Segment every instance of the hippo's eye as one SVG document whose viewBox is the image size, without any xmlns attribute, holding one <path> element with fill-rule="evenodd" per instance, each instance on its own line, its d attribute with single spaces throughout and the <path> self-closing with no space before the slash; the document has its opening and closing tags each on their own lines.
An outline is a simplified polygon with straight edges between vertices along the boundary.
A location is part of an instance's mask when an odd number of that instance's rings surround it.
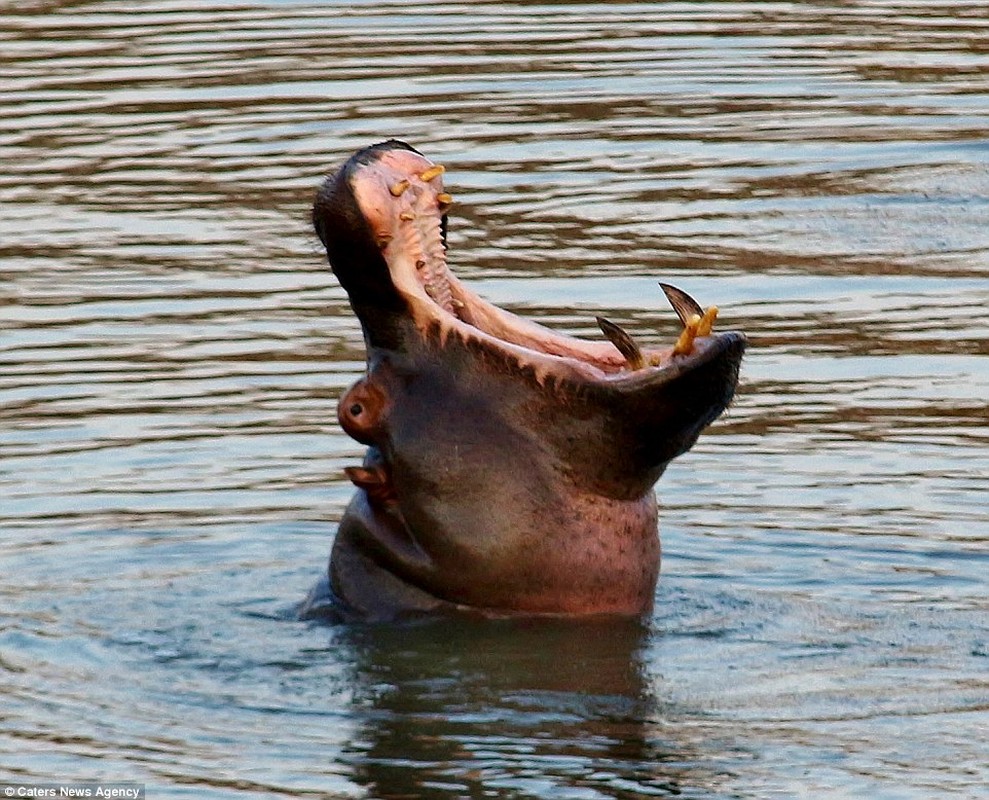
<svg viewBox="0 0 989 800">
<path fill-rule="evenodd" d="M 353 403 L 350 408 L 349 411 L 352 416 L 359 416 L 363 411 L 363 406 L 359 403 Z"/>
</svg>

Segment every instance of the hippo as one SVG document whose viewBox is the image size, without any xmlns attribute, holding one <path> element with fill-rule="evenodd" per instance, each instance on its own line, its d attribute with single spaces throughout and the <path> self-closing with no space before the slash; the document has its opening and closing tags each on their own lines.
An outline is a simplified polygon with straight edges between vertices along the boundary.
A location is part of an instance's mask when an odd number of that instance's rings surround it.
<svg viewBox="0 0 989 800">
<path fill-rule="evenodd" d="M 652 610 L 660 565 L 656 483 L 671 460 L 687 451 L 733 399 L 746 340 L 741 332 L 713 332 L 717 307 L 706 309 L 676 287 L 660 284 L 684 327 L 677 341 L 667 349 L 643 349 L 619 325 L 600 317 L 601 342 L 569 337 L 507 312 L 482 299 L 454 276 L 447 263 L 447 214 L 453 200 L 443 186 L 444 169 L 404 142 L 389 140 L 357 152 L 317 190 L 312 215 L 315 231 L 362 327 L 367 356 L 366 373 L 339 399 L 338 418 L 344 432 L 368 448 L 362 464 L 344 470 L 357 489 L 339 524 L 325 577 L 302 606 L 302 616 L 328 615 L 341 620 L 386 622 L 415 616 L 465 612 L 490 617 L 531 615 L 643 617 Z"/>
</svg>

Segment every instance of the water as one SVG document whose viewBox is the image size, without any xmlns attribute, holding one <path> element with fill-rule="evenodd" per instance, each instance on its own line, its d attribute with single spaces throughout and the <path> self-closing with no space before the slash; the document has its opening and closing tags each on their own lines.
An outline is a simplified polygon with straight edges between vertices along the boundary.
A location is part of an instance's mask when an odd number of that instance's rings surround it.
<svg viewBox="0 0 989 800">
<path fill-rule="evenodd" d="M 989 702 L 989 22 L 983 2 L 424 3 L 92 2 L 22 1 L 0 14 L 0 780 L 97 779 L 145 782 L 151 797 L 325 796 L 346 798 L 987 797 Z M 457 272 L 488 298 L 568 333 L 598 337 L 593 315 L 604 313 L 649 346 L 672 342 L 678 327 L 655 282 L 679 284 L 752 339 L 737 403 L 659 483 L 664 562 L 655 615 L 642 626 L 537 622 L 336 628 L 294 622 L 290 612 L 321 571 L 350 488 L 342 472 L 362 452 L 335 425 L 335 400 L 363 369 L 359 328 L 309 229 L 308 210 L 319 178 L 354 149 L 397 134 L 448 167 L 447 184 L 457 199 L 450 253 Z"/>
</svg>

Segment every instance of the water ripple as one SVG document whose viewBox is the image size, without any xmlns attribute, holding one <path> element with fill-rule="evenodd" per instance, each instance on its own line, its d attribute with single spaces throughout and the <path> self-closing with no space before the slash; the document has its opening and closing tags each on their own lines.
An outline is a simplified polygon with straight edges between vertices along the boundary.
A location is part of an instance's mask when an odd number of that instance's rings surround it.
<svg viewBox="0 0 989 800">
<path fill-rule="evenodd" d="M 989 357 L 989 25 L 983 0 L 654 3 L 361 3 L 30 0 L 0 10 L 0 555 L 1 779 L 94 777 L 146 781 L 156 794 L 322 793 L 336 796 L 703 797 L 974 794 L 985 785 L 987 517 Z M 455 269 L 491 300 L 571 334 L 599 337 L 593 317 L 603 312 L 649 346 L 672 342 L 678 330 L 655 283 L 678 283 L 751 337 L 737 402 L 660 483 L 665 564 L 656 613 L 647 630 L 518 625 L 361 631 L 314 629 L 291 622 L 291 609 L 318 573 L 351 490 L 343 471 L 362 451 L 335 426 L 335 401 L 364 368 L 360 330 L 309 226 L 309 206 L 320 177 L 354 149 L 394 134 L 443 161 L 456 201 L 449 250 Z"/>
</svg>

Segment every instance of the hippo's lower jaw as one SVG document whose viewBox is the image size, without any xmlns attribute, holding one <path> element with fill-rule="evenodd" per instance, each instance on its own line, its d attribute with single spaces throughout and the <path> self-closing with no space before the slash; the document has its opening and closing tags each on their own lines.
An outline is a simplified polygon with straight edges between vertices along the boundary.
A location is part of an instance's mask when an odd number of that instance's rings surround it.
<svg viewBox="0 0 989 800">
<path fill-rule="evenodd" d="M 342 520 L 330 560 L 330 584 L 340 615 L 383 620 L 409 612 L 467 607 L 489 614 L 640 614 L 650 610 L 660 563 L 654 484 L 670 460 L 690 448 L 702 430 L 726 408 L 734 393 L 745 340 L 741 333 L 711 333 L 716 309 L 704 312 L 686 294 L 663 286 L 685 327 L 677 344 L 665 350 L 643 351 L 617 325 L 598 319 L 608 341 L 595 343 L 560 335 L 495 307 L 471 292 L 448 271 L 445 254 L 446 210 L 453 199 L 442 188 L 442 170 L 407 145 L 392 141 L 359 152 L 320 188 L 314 208 L 314 225 L 365 332 L 368 372 L 339 402 L 339 421 L 350 436 L 370 446 L 362 466 L 346 469 L 358 489 Z"/>
</svg>

